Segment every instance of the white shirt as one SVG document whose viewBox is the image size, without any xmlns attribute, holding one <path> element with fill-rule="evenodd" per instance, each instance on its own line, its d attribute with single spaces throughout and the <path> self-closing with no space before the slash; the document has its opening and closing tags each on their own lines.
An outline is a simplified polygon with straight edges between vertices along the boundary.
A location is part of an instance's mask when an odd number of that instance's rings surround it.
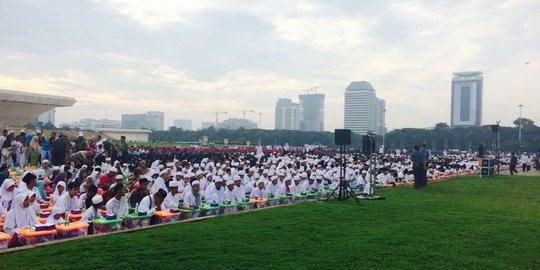
<svg viewBox="0 0 540 270">
<path fill-rule="evenodd" d="M 201 201 L 202 199 L 200 194 L 199 196 L 199 201 L 197 205 L 196 199 L 192 192 L 192 190 L 190 190 L 190 191 L 184 194 L 184 207 L 187 207 L 200 206 Z"/>
<path fill-rule="evenodd" d="M 280 185 L 281 184 L 277 183 L 274 185 L 271 181 L 266 187 L 265 189 L 268 193 L 269 194 L 276 196 L 280 195 L 279 194 L 279 191 Z"/>
<path fill-rule="evenodd" d="M 168 192 L 168 193 L 162 204 L 162 209 L 165 210 L 169 210 L 171 209 L 178 210 L 179 200 L 180 199 L 179 196 L 181 194 L 177 193 L 178 194 L 174 195 L 170 192 Z"/>
<path fill-rule="evenodd" d="M 268 192 L 267 191 L 263 189 L 264 190 L 259 189 L 259 187 L 257 187 L 253 189 L 250 195 L 250 198 L 266 198 L 268 196 Z"/>
<path fill-rule="evenodd" d="M 229 201 L 233 202 L 240 201 L 244 198 L 239 196 L 238 192 L 236 192 L 236 185 L 235 187 L 232 191 L 227 188 L 225 191 L 224 195 L 224 201 Z"/>
<path fill-rule="evenodd" d="M 106 210 L 108 215 L 112 215 L 113 214 L 117 216 L 118 218 L 129 214 L 127 201 L 125 197 L 121 197 L 121 198 L 122 199 L 118 200 L 114 197 L 107 202 L 106 206 Z"/>
<path fill-rule="evenodd" d="M 147 195 L 149 196 L 145 196 L 141 201 L 138 206 L 137 211 L 140 212 L 146 213 L 147 215 L 152 214 L 156 211 L 156 206 L 154 201 L 153 198 L 150 197 L 153 195 Z"/>
<path fill-rule="evenodd" d="M 205 199 L 208 201 L 218 203 L 224 200 L 225 196 L 225 189 L 223 186 L 218 190 L 215 185 L 214 183 L 211 183 L 205 192 Z"/>
<path fill-rule="evenodd" d="M 103 218 L 103 217 L 99 210 L 94 208 L 94 206 L 92 206 L 86 210 L 83 214 L 81 220 L 82 221 L 91 221 L 95 219 Z"/>
<path fill-rule="evenodd" d="M 78 204 L 78 198 L 76 195 L 72 197 L 69 197 L 69 195 L 67 191 L 62 194 L 54 205 L 54 207 L 60 207 L 64 212 L 68 212 L 72 210 L 76 210 L 79 209 Z"/>
</svg>

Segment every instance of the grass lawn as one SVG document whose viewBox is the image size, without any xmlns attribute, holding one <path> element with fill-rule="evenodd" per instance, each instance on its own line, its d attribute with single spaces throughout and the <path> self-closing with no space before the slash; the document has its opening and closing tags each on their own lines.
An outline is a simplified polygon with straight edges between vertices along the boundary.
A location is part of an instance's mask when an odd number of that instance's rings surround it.
<svg viewBox="0 0 540 270">
<path fill-rule="evenodd" d="M 503 176 L 489 179 L 473 177 L 459 178 L 429 185 L 427 190 L 417 191 L 402 187 L 380 191 L 386 201 L 366 201 L 358 205 L 353 201 L 323 203 L 317 202 L 304 203 L 245 214 L 219 217 L 195 222 L 173 225 L 142 231 L 74 241 L 8 254 L 0 255 L 0 269 L 230 269 L 540 269 L 540 177 Z"/>
</svg>

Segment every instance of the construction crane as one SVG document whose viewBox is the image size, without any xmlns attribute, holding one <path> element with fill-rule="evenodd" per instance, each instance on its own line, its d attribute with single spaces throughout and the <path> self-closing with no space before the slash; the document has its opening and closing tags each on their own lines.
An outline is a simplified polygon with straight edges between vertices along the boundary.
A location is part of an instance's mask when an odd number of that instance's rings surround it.
<svg viewBox="0 0 540 270">
<path fill-rule="evenodd" d="M 243 115 L 243 119 L 246 119 L 246 113 L 255 113 L 255 111 L 253 110 L 245 110 L 245 109 L 242 111 Z"/>
<path fill-rule="evenodd" d="M 217 111 L 215 112 L 216 118 L 216 124 L 215 128 L 217 129 L 218 128 L 219 118 L 219 114 L 228 114 L 227 112 L 223 111 Z"/>
</svg>

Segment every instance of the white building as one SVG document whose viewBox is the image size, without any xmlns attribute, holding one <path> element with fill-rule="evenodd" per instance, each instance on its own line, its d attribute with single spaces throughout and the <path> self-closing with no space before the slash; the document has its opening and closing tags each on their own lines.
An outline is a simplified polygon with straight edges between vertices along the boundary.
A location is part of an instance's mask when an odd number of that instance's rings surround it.
<svg viewBox="0 0 540 270">
<path fill-rule="evenodd" d="M 451 114 L 451 127 L 462 126 L 481 126 L 482 116 L 482 106 L 483 84 L 483 72 L 457 72 L 459 73 L 454 73 L 452 81 Z"/>
<path fill-rule="evenodd" d="M 363 135 L 367 134 L 369 132 L 377 132 L 377 108 L 379 103 L 376 97 L 376 91 L 368 81 L 354 81 L 349 84 L 345 91 L 344 120 L 344 128 L 349 129 L 358 134 Z M 384 119 L 380 121 L 384 123 Z"/>
<path fill-rule="evenodd" d="M 59 126 L 64 127 L 68 127 L 73 129 L 88 130 L 95 130 L 100 128 L 111 129 L 119 129 L 121 126 L 121 122 L 117 120 L 105 119 L 98 119 L 100 120 L 92 119 L 80 119 L 82 120 L 70 123 L 63 123 Z"/>
<path fill-rule="evenodd" d="M 317 132 L 324 131 L 324 106 L 325 94 L 304 94 L 299 96 L 300 106 L 300 130 L 305 131 L 313 131 Z"/>
<path fill-rule="evenodd" d="M 192 120 L 184 119 L 174 119 L 173 124 L 175 127 L 184 130 L 192 130 Z"/>
<path fill-rule="evenodd" d="M 300 105 L 297 103 L 293 103 L 291 99 L 279 98 L 276 104 L 275 113 L 275 129 L 292 130 L 300 130 Z"/>
<path fill-rule="evenodd" d="M 237 129 L 241 128 L 248 129 L 256 129 L 257 127 L 257 123 L 255 123 L 246 119 L 234 118 L 229 118 L 218 124 L 218 128 L 229 129 Z"/>
<path fill-rule="evenodd" d="M 145 114 L 122 114 L 122 118 L 121 127 L 125 129 L 138 129 L 159 130 L 164 130 L 164 112 L 153 111 L 149 111 Z"/>
</svg>

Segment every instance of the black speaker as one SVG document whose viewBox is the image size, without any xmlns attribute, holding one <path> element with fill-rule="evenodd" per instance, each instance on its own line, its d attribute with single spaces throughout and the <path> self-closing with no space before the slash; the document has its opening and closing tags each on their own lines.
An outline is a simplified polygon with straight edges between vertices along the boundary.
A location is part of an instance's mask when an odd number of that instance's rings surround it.
<svg viewBox="0 0 540 270">
<path fill-rule="evenodd" d="M 375 152 L 376 151 L 375 142 L 375 136 L 371 135 L 363 135 L 362 138 L 362 151 L 365 155 L 369 155 Z"/>
<path fill-rule="evenodd" d="M 482 168 L 487 167 L 493 167 L 494 165 L 494 160 L 489 158 L 483 158 L 482 161 L 482 166 L 481 166 Z"/>
<path fill-rule="evenodd" d="M 484 176 L 494 176 L 495 174 L 495 168 L 491 167 L 492 168 L 482 168 L 481 171 L 481 175 Z"/>
<path fill-rule="evenodd" d="M 490 126 L 491 128 L 492 133 L 496 133 L 499 132 L 499 125 L 492 125 Z"/>
<path fill-rule="evenodd" d="M 485 149 L 483 144 L 479 144 L 478 147 L 478 154 L 481 158 L 482 157 L 485 155 Z"/>
<path fill-rule="evenodd" d="M 352 133 L 350 129 L 335 129 L 335 145 L 350 145 L 351 143 L 351 141 Z"/>
</svg>

